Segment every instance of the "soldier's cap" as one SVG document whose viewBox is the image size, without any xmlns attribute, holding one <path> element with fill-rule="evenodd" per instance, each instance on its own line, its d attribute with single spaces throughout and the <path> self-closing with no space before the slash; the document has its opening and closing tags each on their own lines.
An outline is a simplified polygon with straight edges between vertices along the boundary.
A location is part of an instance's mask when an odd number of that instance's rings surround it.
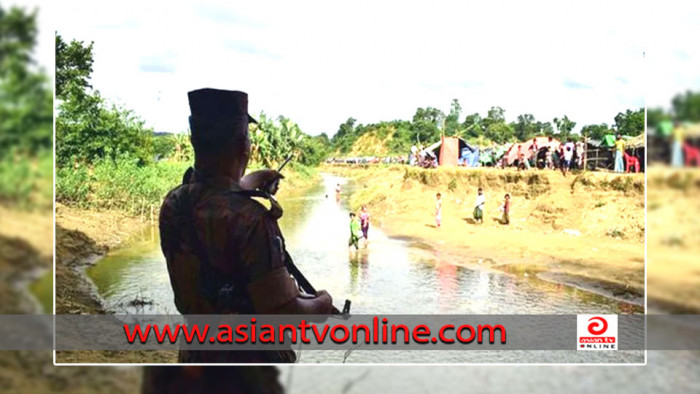
<svg viewBox="0 0 700 394">
<path fill-rule="evenodd" d="M 189 103 L 191 114 L 190 118 L 197 123 L 218 124 L 225 124 L 234 125 L 247 119 L 248 123 L 258 123 L 255 119 L 248 114 L 248 97 L 247 93 L 239 91 L 232 91 L 208 88 L 204 88 L 188 92 Z"/>
</svg>

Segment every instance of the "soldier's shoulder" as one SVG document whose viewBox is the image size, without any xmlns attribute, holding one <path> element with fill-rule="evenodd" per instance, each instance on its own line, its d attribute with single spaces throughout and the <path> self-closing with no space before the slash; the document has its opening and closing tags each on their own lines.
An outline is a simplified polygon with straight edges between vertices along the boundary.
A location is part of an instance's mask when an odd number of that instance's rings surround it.
<svg viewBox="0 0 700 394">
<path fill-rule="evenodd" d="M 210 217 L 229 218 L 245 218 L 251 220 L 259 218 L 267 212 L 267 209 L 261 204 L 247 195 L 233 190 L 215 190 L 204 187 L 199 184 L 184 184 L 176 187 L 168 192 L 163 201 L 161 212 L 166 213 L 176 212 L 185 209 L 189 210 L 194 209 Z"/>
<path fill-rule="evenodd" d="M 212 207 L 221 212 L 226 212 L 226 216 L 241 217 L 249 219 L 254 219 L 259 218 L 265 214 L 267 210 L 264 206 L 254 199 L 244 193 L 232 190 L 209 194 L 203 199 L 204 205 Z"/>
</svg>

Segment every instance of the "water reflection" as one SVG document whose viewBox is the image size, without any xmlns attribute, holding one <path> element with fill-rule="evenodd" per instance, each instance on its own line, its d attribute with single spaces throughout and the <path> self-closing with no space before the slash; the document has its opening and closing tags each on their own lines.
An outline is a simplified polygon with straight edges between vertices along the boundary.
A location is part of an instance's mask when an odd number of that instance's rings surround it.
<svg viewBox="0 0 700 394">
<path fill-rule="evenodd" d="M 372 241 L 366 245 L 362 240 L 360 250 L 349 254 L 347 244 L 350 229 L 346 196 L 353 186 L 340 178 L 325 176 L 323 182 L 303 196 L 281 199 L 285 211 L 280 223 L 288 248 L 296 263 L 315 287 L 328 290 L 339 307 L 346 298 L 351 300 L 355 314 L 537 314 L 618 313 L 641 312 L 640 308 L 578 289 L 540 280 L 536 276 L 506 268 L 506 273 L 477 266 L 473 268 L 458 265 L 464 260 L 469 263 L 469 256 L 454 256 L 415 240 L 390 238 L 374 225 L 371 229 Z M 109 308 L 118 312 L 136 313 L 155 312 L 176 313 L 166 265 L 159 248 L 157 231 L 149 229 L 143 237 L 126 248 L 112 252 L 88 272 L 97 285 Z M 378 354 L 368 355 L 358 352 L 351 361 L 373 360 Z M 142 299 L 152 303 L 136 308 L 128 302 L 135 299 Z M 343 189 L 339 203 L 333 198 L 337 182 Z M 438 357 L 449 357 L 444 352 Z"/>
<path fill-rule="evenodd" d="M 349 254 L 348 262 L 349 266 L 350 279 L 349 284 L 349 289 L 351 293 L 358 293 L 358 279 L 360 280 L 360 284 L 369 282 L 369 257 L 370 255 L 366 249 L 364 250 L 360 250 L 356 252 L 352 251 Z"/>
</svg>

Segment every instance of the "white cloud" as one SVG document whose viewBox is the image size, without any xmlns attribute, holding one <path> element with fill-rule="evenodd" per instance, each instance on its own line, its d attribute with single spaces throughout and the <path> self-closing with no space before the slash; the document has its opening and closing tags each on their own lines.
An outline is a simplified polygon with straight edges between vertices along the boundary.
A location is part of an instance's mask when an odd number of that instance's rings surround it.
<svg viewBox="0 0 700 394">
<path fill-rule="evenodd" d="M 591 123 L 612 122 L 617 112 L 644 106 L 644 35 L 643 4 L 611 2 L 587 3 L 574 6 L 532 2 L 478 2 L 470 5 L 453 2 L 354 2 L 342 4 L 327 2 L 280 2 L 181 4 L 166 1 L 112 2 L 63 1 L 48 4 L 57 30 L 66 38 L 95 42 L 94 86 L 107 96 L 132 108 L 157 130 L 183 131 L 189 113 L 185 92 L 205 86 L 246 91 L 250 94 L 250 112 L 264 110 L 271 115 L 284 115 L 298 122 L 306 133 L 333 133 L 350 115 L 362 123 L 411 118 L 417 107 L 434 106 L 448 112 L 451 100 L 458 97 L 465 115 L 476 111 L 484 115 L 491 106 L 505 107 L 507 120 L 514 120 L 519 113 L 532 113 L 539 121 L 567 115 L 581 126 Z"/>
</svg>

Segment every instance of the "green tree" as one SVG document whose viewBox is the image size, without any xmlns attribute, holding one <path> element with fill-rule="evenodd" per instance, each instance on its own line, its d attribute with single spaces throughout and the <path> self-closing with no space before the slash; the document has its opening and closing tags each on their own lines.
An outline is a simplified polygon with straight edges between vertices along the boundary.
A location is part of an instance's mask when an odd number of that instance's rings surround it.
<svg viewBox="0 0 700 394">
<path fill-rule="evenodd" d="M 488 112 L 487 117 L 482 120 L 482 124 L 484 128 L 484 133 L 485 137 L 492 141 L 499 143 L 504 143 L 513 139 L 514 137 L 514 131 L 512 126 L 505 123 L 505 111 L 502 107 L 494 106 Z"/>
<path fill-rule="evenodd" d="M 411 126 L 413 140 L 417 143 L 425 144 L 430 143 L 440 138 L 440 127 L 445 117 L 444 113 L 438 109 L 430 107 L 424 108 L 418 108 L 413 117 L 412 128 Z"/>
<path fill-rule="evenodd" d="M 450 112 L 445 119 L 445 135 L 455 135 L 459 134 L 459 129 L 460 125 L 459 120 L 462 108 L 459 102 L 456 98 L 452 100 L 450 108 Z"/>
<path fill-rule="evenodd" d="M 553 121 L 556 126 L 558 132 L 557 137 L 558 139 L 563 141 L 569 138 L 573 129 L 577 123 L 568 118 L 568 116 L 564 115 L 563 118 L 554 118 Z"/>
<path fill-rule="evenodd" d="M 513 140 L 514 136 L 514 131 L 512 127 L 504 122 L 493 122 L 486 128 L 485 135 L 490 140 L 500 144 Z"/>
<path fill-rule="evenodd" d="M 672 101 L 672 107 L 674 116 L 681 121 L 698 122 L 700 121 L 700 92 L 687 91 L 683 94 L 679 94 L 674 97 Z"/>
<path fill-rule="evenodd" d="M 81 42 L 73 40 L 68 44 L 64 42 L 61 36 L 56 34 L 55 41 L 56 83 L 55 81 L 56 95 L 59 99 L 64 100 L 68 99 L 72 95 L 83 95 L 88 89 L 93 87 L 89 84 L 89 79 L 92 72 L 93 58 L 93 42 L 86 46 Z"/>
<path fill-rule="evenodd" d="M 10 149 L 34 156 L 39 151 L 50 149 L 52 144 L 53 95 L 49 80 L 43 71 L 33 67 L 32 51 L 36 44 L 37 28 L 36 21 L 37 11 L 28 12 L 15 6 L 7 11 L 0 6 L 0 155 Z"/>
<path fill-rule="evenodd" d="M 554 134 L 554 130 L 552 124 L 549 122 L 543 122 L 537 121 L 535 124 L 535 129 L 537 134 L 540 135 L 553 136 Z"/>
<path fill-rule="evenodd" d="M 56 119 L 56 161 L 58 166 L 63 166 L 80 163 L 90 163 L 96 160 L 113 159 L 121 155 L 127 155 L 135 157 L 141 165 L 152 162 L 154 153 L 153 148 L 153 131 L 145 126 L 145 122 L 132 111 L 116 105 L 107 103 L 98 92 L 89 87 L 89 72 L 92 66 L 92 43 L 86 47 L 82 42 L 73 40 L 67 46 L 58 34 L 56 40 L 56 58 L 61 60 L 56 63 L 56 75 L 62 75 L 61 85 L 62 101 L 58 107 L 58 115 Z"/>
<path fill-rule="evenodd" d="M 620 112 L 615 117 L 615 125 L 617 132 L 623 135 L 635 136 L 641 134 L 644 130 L 645 119 L 644 112 L 644 108 L 633 111 L 628 109 L 625 113 Z"/>
<path fill-rule="evenodd" d="M 517 116 L 517 121 L 510 125 L 514 130 L 515 139 L 516 138 L 520 141 L 525 141 L 530 139 L 538 133 L 537 125 L 535 122 L 535 117 L 531 114 L 525 114 Z"/>
<path fill-rule="evenodd" d="M 484 127 L 482 123 L 482 118 L 478 113 L 474 113 L 465 117 L 465 121 L 462 123 L 462 127 L 465 131 L 465 137 L 476 138 L 482 136 L 484 132 Z"/>
<path fill-rule="evenodd" d="M 581 130 L 581 135 L 590 139 L 598 140 L 602 140 L 606 134 L 610 134 L 611 132 L 610 127 L 606 123 L 602 123 L 595 125 L 597 124 L 583 126 Z"/>
<path fill-rule="evenodd" d="M 647 108 L 647 126 L 650 127 L 656 128 L 662 121 L 671 119 L 671 116 L 665 112 L 662 108 Z"/>
</svg>

